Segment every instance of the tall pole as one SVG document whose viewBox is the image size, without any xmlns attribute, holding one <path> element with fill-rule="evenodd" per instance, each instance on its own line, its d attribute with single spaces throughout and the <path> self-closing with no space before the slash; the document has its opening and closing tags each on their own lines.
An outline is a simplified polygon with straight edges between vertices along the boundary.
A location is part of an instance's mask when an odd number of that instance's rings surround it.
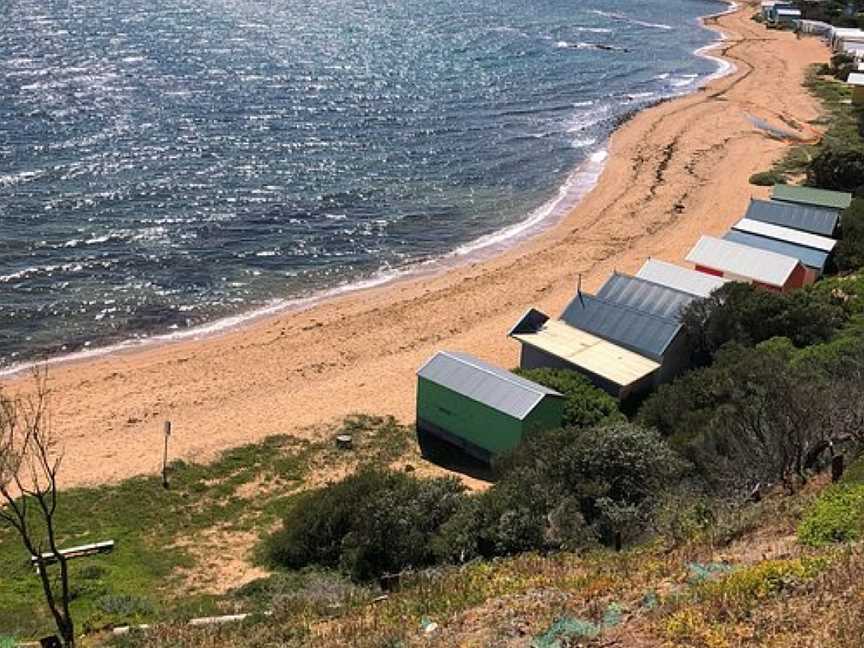
<svg viewBox="0 0 864 648">
<path fill-rule="evenodd" d="M 171 421 L 165 421 L 164 428 L 164 444 L 162 468 L 162 479 L 163 487 L 167 489 L 169 485 L 167 477 L 168 451 L 168 443 L 171 432 Z"/>
</svg>

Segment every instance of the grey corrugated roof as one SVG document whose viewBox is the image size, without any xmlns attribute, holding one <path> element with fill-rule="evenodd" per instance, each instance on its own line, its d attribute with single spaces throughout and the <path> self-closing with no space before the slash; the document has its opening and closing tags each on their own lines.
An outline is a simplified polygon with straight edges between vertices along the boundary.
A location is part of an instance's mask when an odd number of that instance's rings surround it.
<svg viewBox="0 0 864 648">
<path fill-rule="evenodd" d="M 839 215 L 837 210 L 794 203 L 775 201 L 752 200 L 744 218 L 770 223 L 825 236 L 833 236 L 837 226 Z"/>
<path fill-rule="evenodd" d="M 715 290 L 725 284 L 728 280 L 654 259 L 648 259 L 639 271 L 636 276 L 650 281 L 692 294 L 699 297 L 708 297 Z"/>
<path fill-rule="evenodd" d="M 797 259 L 805 266 L 823 271 L 828 257 L 827 253 L 787 242 L 769 238 L 746 232 L 731 230 L 723 237 L 725 240 L 780 254 Z"/>
<path fill-rule="evenodd" d="M 663 354 L 681 329 L 680 323 L 675 320 L 645 313 L 632 308 L 621 306 L 587 294 L 582 293 L 577 295 L 562 313 L 561 319 L 572 326 L 661 362 Z"/>
<path fill-rule="evenodd" d="M 597 293 L 597 297 L 612 303 L 633 308 L 640 311 L 666 318 L 679 319 L 683 311 L 696 297 L 695 295 L 644 279 L 615 272 Z"/>
<path fill-rule="evenodd" d="M 686 260 L 696 265 L 722 272 L 728 277 L 735 276 L 782 288 L 800 263 L 797 258 L 726 240 L 703 235 L 688 254 Z"/>
<path fill-rule="evenodd" d="M 418 372 L 418 376 L 522 421 L 546 396 L 563 397 L 560 393 L 483 361 L 466 353 L 443 351 L 433 356 Z"/>
</svg>

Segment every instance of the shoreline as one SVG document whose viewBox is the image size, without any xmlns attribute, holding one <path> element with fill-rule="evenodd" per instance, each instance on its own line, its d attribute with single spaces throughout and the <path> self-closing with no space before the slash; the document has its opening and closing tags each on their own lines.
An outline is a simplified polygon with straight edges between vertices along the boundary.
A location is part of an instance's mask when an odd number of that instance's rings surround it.
<svg viewBox="0 0 864 648">
<path fill-rule="evenodd" d="M 759 133 L 743 116 L 745 111 L 773 123 L 783 116 L 802 124 L 818 117 L 818 103 L 799 85 L 806 65 L 827 60 L 827 49 L 813 39 L 797 41 L 787 32 L 769 33 L 749 19 L 748 5 L 703 18 L 705 26 L 728 36 L 713 46 L 735 69 L 689 94 L 641 110 L 614 131 L 608 143 L 609 155 L 596 186 L 554 226 L 486 260 L 472 259 L 434 274 L 408 278 L 344 294 L 289 312 L 280 312 L 207 337 L 127 349 L 120 352 L 56 364 L 51 369 L 55 418 L 65 450 L 63 486 L 101 483 L 157 469 L 161 422 L 171 418 L 177 430 L 172 440 L 174 458 L 206 460 L 222 450 L 279 433 L 311 437 L 320 434 L 323 426 L 352 412 L 363 411 L 409 420 L 413 409 L 414 370 L 436 349 L 453 348 L 470 351 L 502 366 L 514 365 L 518 346 L 505 338 L 513 318 L 532 304 L 555 313 L 570 297 L 580 273 L 590 291 L 613 269 L 635 271 L 648 255 L 678 262 L 699 234 L 721 231 L 740 214 L 749 197 L 763 190 L 745 184 L 750 173 L 766 168 L 787 147 Z M 26 378 L 3 380 L 12 391 L 28 388 Z"/>
<path fill-rule="evenodd" d="M 572 169 L 554 197 L 532 210 L 521 220 L 467 242 L 434 258 L 395 269 L 377 271 L 370 276 L 296 297 L 274 298 L 263 304 L 178 331 L 167 331 L 129 337 L 121 340 L 59 353 L 38 360 L 30 359 L 0 367 L 0 381 L 15 379 L 37 367 L 51 367 L 84 363 L 115 354 L 133 354 L 188 341 L 203 342 L 212 337 L 230 334 L 268 319 L 303 312 L 328 301 L 373 289 L 390 287 L 402 282 L 429 279 L 468 264 L 483 262 L 516 249 L 547 231 L 558 227 L 597 185 L 607 162 L 610 142 L 616 131 L 641 112 L 700 91 L 713 81 L 734 73 L 735 66 L 722 58 L 710 55 L 711 51 L 721 48 L 726 38 L 723 31 L 708 24 L 707 20 L 735 12 L 740 5 L 733 0 L 714 0 L 728 8 L 697 18 L 701 27 L 716 34 L 717 40 L 693 51 L 691 55 L 716 63 L 718 70 L 695 79 L 688 89 L 659 96 L 642 106 L 621 112 L 608 136 L 591 150 L 586 158 Z"/>
</svg>

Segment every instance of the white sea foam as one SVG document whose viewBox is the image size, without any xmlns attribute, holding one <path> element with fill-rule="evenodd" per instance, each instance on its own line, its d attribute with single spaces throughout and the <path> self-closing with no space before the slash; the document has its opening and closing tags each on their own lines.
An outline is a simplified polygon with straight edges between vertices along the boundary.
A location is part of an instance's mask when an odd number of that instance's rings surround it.
<svg viewBox="0 0 864 648">
<path fill-rule="evenodd" d="M 200 339 L 232 330 L 257 320 L 284 312 L 306 310 L 318 304 L 346 294 L 383 286 L 401 280 L 440 272 L 471 260 L 487 258 L 557 224 L 596 184 L 605 165 L 609 153 L 604 149 L 599 149 L 590 156 L 571 174 L 553 199 L 531 213 L 526 220 L 481 237 L 463 245 L 442 257 L 400 268 L 385 268 L 362 280 L 350 282 L 304 297 L 273 300 L 263 307 L 184 330 L 173 330 L 165 334 L 129 339 L 119 343 L 93 348 L 86 344 L 83 350 L 55 357 L 38 363 L 47 365 L 87 360 L 119 352 L 183 340 Z M 14 364 L 0 371 L 0 377 L 7 377 L 22 372 L 33 366 L 32 362 Z M 59 266 L 65 270 L 72 270 L 71 266 Z M 48 271 L 47 267 L 29 270 Z"/>
<path fill-rule="evenodd" d="M 717 64 L 718 68 L 715 72 L 699 80 L 698 85 L 700 88 L 712 81 L 734 73 L 737 69 L 733 63 L 723 58 L 711 54 L 712 51 L 722 47 L 727 39 L 726 34 L 717 28 L 706 25 L 706 28 L 718 34 L 718 40 L 715 42 L 694 51 L 695 56 L 709 60 Z M 734 12 L 739 8 L 739 4 L 731 0 L 725 0 L 728 6 L 725 10 L 717 13 L 706 16 L 702 19 L 704 24 L 704 19 L 723 15 Z"/>
<path fill-rule="evenodd" d="M 598 10 L 590 10 L 590 12 L 599 15 L 613 19 L 618 21 L 637 25 L 650 28 L 666 30 L 672 30 L 673 26 L 662 23 L 655 23 L 636 19 L 621 13 Z"/>
</svg>

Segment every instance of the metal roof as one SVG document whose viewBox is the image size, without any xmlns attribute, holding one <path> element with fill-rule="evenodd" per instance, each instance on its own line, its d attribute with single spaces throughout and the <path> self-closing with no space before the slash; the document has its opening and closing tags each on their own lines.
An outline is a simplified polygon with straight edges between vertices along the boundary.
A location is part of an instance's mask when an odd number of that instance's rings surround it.
<svg viewBox="0 0 864 648">
<path fill-rule="evenodd" d="M 658 361 L 662 362 L 662 355 L 681 329 L 681 324 L 673 319 L 661 317 L 609 302 L 581 292 L 571 301 L 562 314 L 561 319 L 570 325 Z"/>
<path fill-rule="evenodd" d="M 798 259 L 780 254 L 742 244 L 703 235 L 686 258 L 688 262 L 770 285 L 782 288 L 799 263 Z"/>
<path fill-rule="evenodd" d="M 789 8 L 777 8 L 776 11 L 778 15 L 792 15 L 799 16 L 801 15 L 801 11 L 797 9 Z"/>
<path fill-rule="evenodd" d="M 834 239 L 796 230 L 782 226 L 744 218 L 734 224 L 732 229 L 773 239 L 787 242 L 828 253 L 832 251 L 838 242 Z"/>
<path fill-rule="evenodd" d="M 622 387 L 628 386 L 654 372 L 660 367 L 659 363 L 594 335 L 570 326 L 561 320 L 549 320 L 535 330 L 511 334 L 514 339 L 561 359 L 570 364 Z"/>
<path fill-rule="evenodd" d="M 732 230 L 723 236 L 724 240 L 768 251 L 798 259 L 803 265 L 823 272 L 829 255 L 825 252 L 787 242 L 765 237 L 751 233 Z"/>
<path fill-rule="evenodd" d="M 864 73 L 854 72 L 855 73 L 850 73 L 847 79 L 847 83 L 851 85 L 860 86 L 864 86 Z"/>
<path fill-rule="evenodd" d="M 423 365 L 418 372 L 418 376 L 522 421 L 537 406 L 544 397 L 563 397 L 560 393 L 485 362 L 466 353 L 443 351 L 438 353 Z"/>
<path fill-rule="evenodd" d="M 644 279 L 615 272 L 607 281 L 598 292 L 596 296 L 609 302 L 666 318 L 679 319 L 683 311 L 696 297 L 695 295 Z"/>
<path fill-rule="evenodd" d="M 837 210 L 800 204 L 778 201 L 751 200 L 745 218 L 770 223 L 825 236 L 833 236 L 839 219 L 839 214 Z"/>
<path fill-rule="evenodd" d="M 838 209 L 847 209 L 852 203 L 852 194 L 848 193 L 800 186 L 780 184 L 774 186 L 772 193 L 772 200 L 786 202 L 807 204 L 819 207 Z"/>
<path fill-rule="evenodd" d="M 715 290 L 725 284 L 727 280 L 662 261 L 649 258 L 635 276 L 701 297 L 707 297 Z"/>
</svg>

